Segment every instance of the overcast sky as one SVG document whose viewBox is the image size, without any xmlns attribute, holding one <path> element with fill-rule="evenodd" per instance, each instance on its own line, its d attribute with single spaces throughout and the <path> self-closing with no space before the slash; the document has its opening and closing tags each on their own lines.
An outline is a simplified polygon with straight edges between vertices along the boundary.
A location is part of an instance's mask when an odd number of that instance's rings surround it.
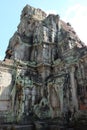
<svg viewBox="0 0 87 130">
<path fill-rule="evenodd" d="M 83 42 L 87 45 L 87 40 L 86 36 L 87 34 L 86 30 L 87 26 L 87 0 L 42 0 L 44 1 L 40 0 L 2 0 L 0 3 L 0 60 L 3 60 L 4 58 L 6 49 L 8 45 L 10 39 L 17 29 L 17 27 L 20 21 L 20 18 L 21 12 L 23 8 L 26 4 L 28 4 L 36 8 L 40 8 L 46 12 L 48 13 L 52 13 L 59 14 L 61 19 L 65 21 L 65 22 L 69 22 L 72 26 L 76 32 L 77 34 Z"/>
</svg>

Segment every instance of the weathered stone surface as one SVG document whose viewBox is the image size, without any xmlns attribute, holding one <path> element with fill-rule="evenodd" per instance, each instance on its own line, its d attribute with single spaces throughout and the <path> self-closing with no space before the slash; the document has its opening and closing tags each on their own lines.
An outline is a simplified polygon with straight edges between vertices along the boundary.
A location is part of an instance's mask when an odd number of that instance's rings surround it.
<svg viewBox="0 0 87 130">
<path fill-rule="evenodd" d="M 53 120 L 58 119 L 57 121 L 62 118 L 62 120 L 65 119 L 69 121 L 75 119 L 79 118 L 85 110 L 87 114 L 87 48 L 84 44 L 79 38 L 74 30 L 69 23 L 65 23 L 65 22 L 61 20 L 59 16 L 51 14 L 47 16 L 42 10 L 31 7 L 27 5 L 24 8 L 21 15 L 21 20 L 17 30 L 11 39 L 10 39 L 8 47 L 6 52 L 6 56 L 4 61 L 0 63 L 0 70 L 3 76 L 6 80 L 1 79 L 0 81 L 3 82 L 3 90 L 6 86 L 6 90 L 0 91 L 3 96 L 5 92 L 8 96 L 9 101 L 10 113 L 7 117 L 9 116 L 9 121 L 23 122 L 25 123 L 33 120 L 33 121 L 45 119 L 48 120 Z M 7 108 L 7 104 L 3 102 L 0 96 L 0 102 L 5 109 L 0 108 L 0 112 Z M 4 73 L 4 69 L 9 70 Z M 5 95 L 4 97 L 6 102 Z M 2 67 L 3 64 L 4 68 Z"/>
</svg>

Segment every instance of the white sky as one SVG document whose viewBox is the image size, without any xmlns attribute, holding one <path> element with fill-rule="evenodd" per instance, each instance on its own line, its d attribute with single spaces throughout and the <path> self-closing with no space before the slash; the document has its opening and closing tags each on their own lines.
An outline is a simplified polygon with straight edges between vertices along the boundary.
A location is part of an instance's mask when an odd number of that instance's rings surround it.
<svg viewBox="0 0 87 130">
<path fill-rule="evenodd" d="M 69 21 L 74 28 L 77 33 L 82 41 L 85 42 L 86 46 L 87 44 L 87 6 L 79 4 L 77 4 L 75 5 L 70 7 L 66 10 L 64 18 L 65 21 Z"/>
</svg>

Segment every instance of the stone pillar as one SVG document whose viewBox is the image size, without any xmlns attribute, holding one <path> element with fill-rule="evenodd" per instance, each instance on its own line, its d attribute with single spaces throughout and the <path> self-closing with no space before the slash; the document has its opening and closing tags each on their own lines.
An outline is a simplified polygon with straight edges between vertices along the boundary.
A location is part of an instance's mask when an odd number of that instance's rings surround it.
<svg viewBox="0 0 87 130">
<path fill-rule="evenodd" d="M 72 94 L 72 99 L 73 105 L 76 109 L 77 111 L 78 109 L 78 102 L 76 92 L 76 87 L 74 75 L 75 69 L 73 65 L 71 68 L 70 76 L 71 82 Z"/>
<path fill-rule="evenodd" d="M 85 75 L 84 68 L 83 64 L 81 64 L 81 68 L 82 78 L 85 79 Z"/>
<path fill-rule="evenodd" d="M 63 96 L 63 85 L 62 83 L 59 87 L 58 85 L 58 90 L 55 91 L 58 91 L 60 103 L 60 107 L 62 113 L 64 110 L 63 105 L 64 107 Z M 56 86 L 56 88 L 57 88 L 57 87 Z"/>
</svg>

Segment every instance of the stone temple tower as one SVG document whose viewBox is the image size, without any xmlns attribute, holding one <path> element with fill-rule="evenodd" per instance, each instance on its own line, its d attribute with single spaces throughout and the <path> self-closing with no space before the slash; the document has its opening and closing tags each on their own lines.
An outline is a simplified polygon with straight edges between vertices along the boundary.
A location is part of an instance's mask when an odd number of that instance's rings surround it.
<svg viewBox="0 0 87 130">
<path fill-rule="evenodd" d="M 75 118 L 77 118 L 87 112 L 87 48 L 84 44 L 79 38 L 76 33 L 71 26 L 70 23 L 66 23 L 60 19 L 59 15 L 50 14 L 47 16 L 45 12 L 40 9 L 36 9 L 28 5 L 26 5 L 23 10 L 21 15 L 20 22 L 16 31 L 10 40 L 6 51 L 6 55 L 4 61 L 1 61 L 0 66 L 0 72 L 2 78 L 3 74 L 7 79 L 7 83 L 3 82 L 2 91 L 3 89 L 2 96 L 7 95 L 8 99 L 7 103 L 5 97 L 5 103 L 0 96 L 0 108 L 3 113 L 3 121 L 10 122 L 20 122 L 33 120 L 53 120 L 63 118 L 69 110 L 71 114 Z M 5 110 L 1 109 L 1 105 L 6 108 Z M 4 76 L 0 81 L 2 82 L 4 80 Z M 5 69 L 5 73 L 2 67 L 2 65 Z M 67 117 L 69 118 L 69 114 Z"/>
</svg>

